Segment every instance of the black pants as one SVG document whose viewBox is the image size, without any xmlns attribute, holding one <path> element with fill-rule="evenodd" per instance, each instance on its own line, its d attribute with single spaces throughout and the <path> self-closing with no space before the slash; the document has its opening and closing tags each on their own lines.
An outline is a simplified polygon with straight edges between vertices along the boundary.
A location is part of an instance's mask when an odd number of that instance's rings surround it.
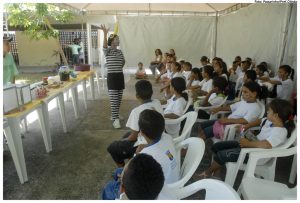
<svg viewBox="0 0 300 203">
<path fill-rule="evenodd" d="M 123 137 L 123 139 L 112 142 L 108 147 L 107 150 L 110 154 L 115 162 L 119 164 L 124 164 L 126 159 L 132 158 L 134 154 L 137 148 L 138 147 L 134 147 L 134 145 L 135 141 L 130 141 L 126 139 L 131 133 L 132 132 L 127 132 Z"/>
<path fill-rule="evenodd" d="M 212 150 L 214 154 L 214 162 L 215 160 L 218 164 L 223 165 L 227 162 L 236 162 L 238 159 L 241 149 L 238 141 L 222 141 L 222 142 L 218 142 L 216 143 L 212 146 Z"/>
</svg>

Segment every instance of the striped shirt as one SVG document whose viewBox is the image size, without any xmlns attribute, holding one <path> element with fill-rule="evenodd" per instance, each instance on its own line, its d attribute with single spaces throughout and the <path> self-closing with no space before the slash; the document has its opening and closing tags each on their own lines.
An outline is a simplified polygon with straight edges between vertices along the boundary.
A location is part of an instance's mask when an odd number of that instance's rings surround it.
<svg viewBox="0 0 300 203">
<path fill-rule="evenodd" d="M 106 62 L 105 66 L 107 69 L 107 73 L 122 73 L 123 71 L 123 67 L 125 63 L 125 60 L 122 51 L 118 49 L 107 48 L 103 48 L 104 56 L 105 54 Z"/>
</svg>

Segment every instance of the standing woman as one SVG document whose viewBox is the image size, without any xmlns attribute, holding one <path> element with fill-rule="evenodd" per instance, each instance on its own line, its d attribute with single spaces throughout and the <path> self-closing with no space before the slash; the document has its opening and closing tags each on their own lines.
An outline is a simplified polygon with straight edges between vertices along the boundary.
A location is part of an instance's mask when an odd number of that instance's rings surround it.
<svg viewBox="0 0 300 203">
<path fill-rule="evenodd" d="M 124 63 L 125 65 L 125 60 L 123 54 L 121 50 L 117 49 L 120 43 L 118 35 L 112 33 L 107 40 L 107 36 L 109 29 L 104 26 L 106 25 L 101 25 L 99 29 L 103 30 L 104 35 L 103 50 L 106 60 L 105 66 L 107 69 L 107 79 L 108 93 L 110 98 L 111 110 L 111 114 L 113 122 L 113 128 L 121 128 L 119 117 L 119 111 L 121 103 L 123 92 L 125 88 L 123 69 Z"/>
</svg>

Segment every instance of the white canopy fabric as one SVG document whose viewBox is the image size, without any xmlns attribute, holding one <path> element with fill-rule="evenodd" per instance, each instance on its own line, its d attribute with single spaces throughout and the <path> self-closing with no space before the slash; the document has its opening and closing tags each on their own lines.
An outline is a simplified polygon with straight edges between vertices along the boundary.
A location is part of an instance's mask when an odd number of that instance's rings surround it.
<svg viewBox="0 0 300 203">
<path fill-rule="evenodd" d="M 212 12 L 221 11 L 229 8 L 235 5 L 235 3 L 179 3 L 125 3 L 67 3 L 63 5 L 65 5 L 73 8 L 77 10 L 81 10 L 83 9 L 87 11 L 87 12 L 91 11 L 95 12 L 106 11 L 137 11 L 158 12 L 162 11 L 179 12 Z"/>
</svg>

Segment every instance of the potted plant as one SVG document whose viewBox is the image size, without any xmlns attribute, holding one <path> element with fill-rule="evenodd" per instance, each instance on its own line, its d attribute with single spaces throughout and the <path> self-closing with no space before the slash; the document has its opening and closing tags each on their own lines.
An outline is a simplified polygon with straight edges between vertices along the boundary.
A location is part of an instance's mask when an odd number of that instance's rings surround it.
<svg viewBox="0 0 300 203">
<path fill-rule="evenodd" d="M 60 80 L 63 81 L 68 81 L 70 78 L 70 73 L 71 71 L 68 66 L 62 66 L 59 68 L 59 72 Z"/>
</svg>

